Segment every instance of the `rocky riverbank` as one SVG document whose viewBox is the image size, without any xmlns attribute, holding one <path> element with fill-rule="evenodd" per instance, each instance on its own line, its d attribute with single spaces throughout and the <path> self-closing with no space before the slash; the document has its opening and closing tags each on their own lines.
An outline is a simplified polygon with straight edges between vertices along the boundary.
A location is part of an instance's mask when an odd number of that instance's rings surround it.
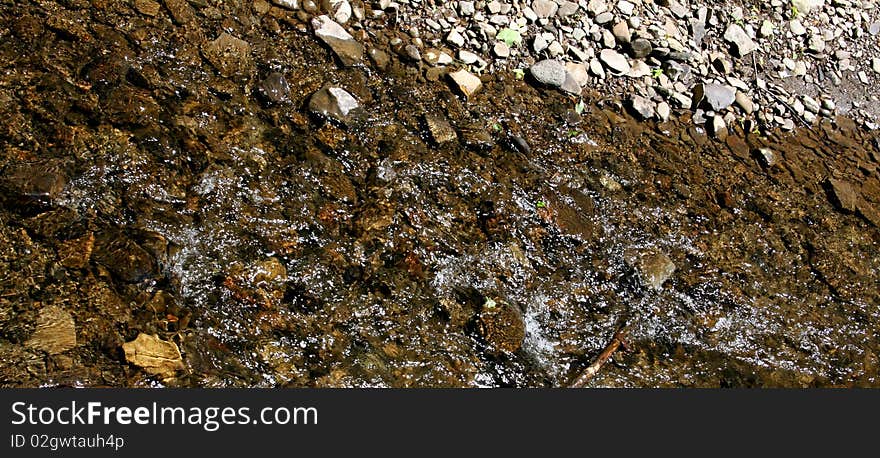
<svg viewBox="0 0 880 458">
<path fill-rule="evenodd" d="M 812 34 L 823 20 L 846 33 L 825 41 L 824 80 L 818 80 L 818 54 L 799 58 L 808 74 L 781 78 L 768 48 L 783 38 L 764 38 L 748 3 L 737 20 L 732 5 L 626 3 L 571 2 L 404 4 L 264 2 L 46 0 L 3 4 L 0 17 L 0 383 L 10 386 L 565 386 L 626 326 L 626 343 L 590 383 L 596 386 L 878 386 L 880 141 L 868 118 L 832 92 L 837 87 L 868 111 L 871 96 L 850 91 L 859 74 L 841 70 L 839 87 L 826 82 L 841 64 L 835 49 L 846 45 L 853 66 L 870 63 L 873 10 L 868 3 L 824 3 L 809 11 L 781 4 L 758 7 L 758 18 L 791 28 L 794 18 Z M 811 76 L 828 93 L 810 93 L 785 85 Z M 776 129 L 812 120 L 811 128 Z M 692 40 L 701 23 L 706 31 L 701 42 Z M 649 75 L 625 76 L 646 65 Z"/>
</svg>

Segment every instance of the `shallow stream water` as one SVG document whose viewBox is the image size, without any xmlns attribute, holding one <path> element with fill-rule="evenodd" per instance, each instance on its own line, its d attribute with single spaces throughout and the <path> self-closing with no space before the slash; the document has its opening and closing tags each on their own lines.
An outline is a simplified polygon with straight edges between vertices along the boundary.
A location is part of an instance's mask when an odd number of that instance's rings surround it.
<svg viewBox="0 0 880 458">
<path fill-rule="evenodd" d="M 0 135 L 3 205 L 0 209 L 0 381 L 7 386 L 567 386 L 598 355 L 621 326 L 628 330 L 623 346 L 589 383 L 594 386 L 878 386 L 880 295 L 878 136 L 840 118 L 789 134 L 733 129 L 727 139 L 711 139 L 686 117 L 661 125 L 633 120 L 612 98 L 586 93 L 586 110 L 576 112 L 577 99 L 537 88 L 504 72 L 483 76 L 483 88 L 470 100 L 452 91 L 446 80 L 416 70 L 394 57 L 385 72 L 370 65 L 342 68 L 296 19 L 261 15 L 238 1 L 191 9 L 197 19 L 182 22 L 100 2 L 15 2 L 3 7 L 0 43 Z M 179 345 L 185 367 L 169 377 L 152 375 L 127 362 L 120 346 L 145 332 Z M 329 83 L 350 91 L 365 110 L 349 123 L 328 122 L 309 113 L 309 96 Z M 57 306 L 75 322 L 76 344 L 59 352 L 35 342 L 40 316 Z M 248 42 L 247 55 L 232 55 L 232 75 L 206 56 L 205 46 L 224 30 Z M 280 99 L 269 102 L 260 90 L 273 72 L 281 73 L 290 87 Z M 455 139 L 438 142 L 427 118 L 448 122 Z"/>
</svg>

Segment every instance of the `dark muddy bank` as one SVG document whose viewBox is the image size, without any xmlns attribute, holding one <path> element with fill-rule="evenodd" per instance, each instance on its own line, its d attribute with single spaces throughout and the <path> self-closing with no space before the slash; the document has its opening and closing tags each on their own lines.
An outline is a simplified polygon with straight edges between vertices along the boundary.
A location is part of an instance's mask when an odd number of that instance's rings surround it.
<svg viewBox="0 0 880 458">
<path fill-rule="evenodd" d="M 108 2 L 5 2 L 0 43 L 0 165 L 3 169 L 0 226 L 0 378 L 6 386 L 564 386 L 596 357 L 623 321 L 631 328 L 625 345 L 591 382 L 597 386 L 878 386 L 880 299 L 878 137 L 842 118 L 791 134 L 744 132 L 736 125 L 724 140 L 710 139 L 686 118 L 661 125 L 635 122 L 613 99 L 590 93 L 583 113 L 574 110 L 577 100 L 537 89 L 504 73 L 483 76 L 483 88 L 468 100 L 453 92 L 437 69 L 414 69 L 370 32 L 357 38 L 393 56 L 382 71 L 374 64 L 343 68 L 295 15 L 254 2 L 166 2 L 154 11 Z M 309 113 L 309 97 L 329 82 L 352 93 L 364 110 L 343 123 L 327 122 Z M 149 349 L 172 363 L 154 369 L 122 348 L 142 334 L 158 336 Z"/>
</svg>

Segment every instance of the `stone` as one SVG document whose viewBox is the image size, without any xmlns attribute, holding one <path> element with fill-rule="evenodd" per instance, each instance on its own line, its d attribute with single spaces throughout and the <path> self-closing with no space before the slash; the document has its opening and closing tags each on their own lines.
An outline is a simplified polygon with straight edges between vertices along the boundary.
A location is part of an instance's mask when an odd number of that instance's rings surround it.
<svg viewBox="0 0 880 458">
<path fill-rule="evenodd" d="M 774 33 L 775 28 L 773 23 L 768 20 L 763 20 L 758 32 L 760 37 L 767 38 L 771 37 Z"/>
<path fill-rule="evenodd" d="M 561 87 L 565 81 L 566 73 L 566 69 L 563 62 L 553 59 L 546 59 L 533 64 L 530 68 L 530 72 L 533 78 L 538 82 L 545 85 L 553 87 Z"/>
<path fill-rule="evenodd" d="M 464 50 L 460 50 L 458 54 L 458 58 L 464 63 L 468 65 L 474 64 L 480 61 L 482 59 L 478 55 L 469 51 Z"/>
<path fill-rule="evenodd" d="M 590 72 L 601 79 L 605 79 L 605 72 L 603 66 L 598 58 L 592 58 L 589 63 L 589 68 Z"/>
<path fill-rule="evenodd" d="M 710 133 L 718 139 L 723 140 L 726 138 L 728 133 L 726 123 L 723 117 L 719 115 L 714 115 L 711 120 L 710 125 Z"/>
<path fill-rule="evenodd" d="M 510 56 L 510 48 L 505 42 L 499 41 L 494 44 L 493 48 L 493 52 L 497 58 L 506 58 Z"/>
<path fill-rule="evenodd" d="M 822 36 L 818 34 L 813 34 L 810 38 L 808 42 L 808 48 L 811 52 L 816 53 L 821 53 L 825 50 L 826 46 L 825 42 Z"/>
<path fill-rule="evenodd" d="M 730 86 L 711 83 L 706 84 L 698 84 L 694 90 L 694 98 L 697 100 L 705 100 L 714 111 L 719 111 L 723 110 L 729 106 L 735 101 L 736 89 Z"/>
<path fill-rule="evenodd" d="M 577 83 L 579 87 L 584 87 L 589 81 L 589 75 L 587 69 L 585 65 L 581 63 L 571 62 L 567 62 L 565 66 L 567 77 L 570 76 Z"/>
<path fill-rule="evenodd" d="M 630 43 L 631 33 L 627 23 L 622 21 L 614 25 L 612 29 L 612 33 L 618 43 L 625 44 Z"/>
<path fill-rule="evenodd" d="M 813 113 L 818 113 L 820 110 L 820 103 L 810 96 L 804 95 L 801 100 L 805 109 L 806 110 Z"/>
<path fill-rule="evenodd" d="M 348 0 L 324 0 L 323 3 L 324 10 L 330 13 L 335 21 L 340 24 L 344 24 L 348 22 L 352 16 L 352 8 Z"/>
<path fill-rule="evenodd" d="M 671 113 L 671 108 L 667 102 L 661 102 L 657 104 L 656 111 L 657 116 L 661 121 L 665 121 L 669 120 Z"/>
<path fill-rule="evenodd" d="M 566 17 L 570 16 L 574 14 L 578 11 L 579 7 L 578 3 L 566 0 L 562 0 L 558 2 L 559 7 L 557 11 L 557 16 L 562 17 Z"/>
<path fill-rule="evenodd" d="M 442 144 L 454 141 L 458 138 L 456 132 L 445 118 L 441 115 L 427 114 L 424 117 L 425 123 L 432 138 L 437 144 Z"/>
<path fill-rule="evenodd" d="M 797 9 L 798 14 L 808 15 L 813 11 L 820 10 L 824 5 L 824 0 L 791 0 L 791 5 Z"/>
<path fill-rule="evenodd" d="M 736 104 L 740 107 L 745 114 L 751 114 L 754 110 L 754 104 L 750 98 L 744 93 L 740 91 L 736 91 L 735 100 Z"/>
<path fill-rule="evenodd" d="M 629 265 L 637 269 L 642 284 L 647 288 L 657 290 L 661 290 L 663 285 L 672 275 L 676 269 L 675 265 L 668 255 L 658 250 L 649 250 L 644 252 L 635 254 L 630 252 L 625 254 L 625 259 Z"/>
<path fill-rule="evenodd" d="M 125 234 L 117 231 L 107 231 L 96 236 L 92 257 L 95 262 L 105 267 L 116 277 L 125 283 L 137 283 L 151 276 L 157 269 L 157 264 L 152 255 Z"/>
<path fill-rule="evenodd" d="M 617 7 L 620 12 L 625 16 L 632 16 L 635 6 L 634 4 L 625 0 L 621 0 L 623 1 L 618 2 Z"/>
<path fill-rule="evenodd" d="M 630 50 L 632 57 L 639 59 L 640 58 L 644 58 L 650 55 L 653 49 L 652 45 L 650 41 L 644 38 L 637 38 L 630 43 Z"/>
<path fill-rule="evenodd" d="M 312 25 L 315 35 L 329 47 L 344 66 L 352 66 L 362 62 L 364 51 L 364 47 L 358 42 L 339 24 L 334 21 L 327 15 L 322 15 L 312 19 Z"/>
<path fill-rule="evenodd" d="M 447 42 L 457 47 L 463 47 L 465 43 L 464 37 L 456 30 L 452 30 L 446 37 L 446 42 Z"/>
<path fill-rule="evenodd" d="M 178 24 L 187 24 L 196 18 L 192 8 L 186 0 L 164 0 L 165 5 L 171 15 L 172 19 Z"/>
<path fill-rule="evenodd" d="M 641 119 L 646 120 L 651 119 L 655 113 L 655 103 L 644 97 L 637 95 L 632 95 L 629 100 L 629 104 L 633 111 L 641 117 Z"/>
<path fill-rule="evenodd" d="M 458 1 L 458 10 L 460 15 L 464 17 L 469 17 L 475 15 L 475 5 L 473 1 Z"/>
<path fill-rule="evenodd" d="M 202 47 L 202 53 L 207 60 L 215 67 L 220 75 L 224 77 L 228 77 L 246 73 L 249 67 L 250 55 L 250 47 L 248 43 L 226 32 L 222 32 L 215 40 L 205 43 Z"/>
<path fill-rule="evenodd" d="M 579 83 L 571 74 L 567 72 L 565 76 L 565 80 L 560 87 L 561 90 L 570 94 L 577 95 L 581 95 L 582 87 Z"/>
<path fill-rule="evenodd" d="M 872 70 L 876 73 L 880 74 L 880 58 L 872 58 L 871 62 L 872 64 Z"/>
<path fill-rule="evenodd" d="M 610 22 L 614 19 L 614 15 L 610 12 L 607 12 L 607 11 L 600 14 L 594 18 L 594 22 L 597 24 L 602 25 L 606 24 Z"/>
<path fill-rule="evenodd" d="M 859 204 L 859 194 L 851 184 L 847 181 L 833 178 L 829 178 L 827 182 L 832 194 L 834 204 L 838 206 L 841 210 L 848 212 L 854 212 Z"/>
<path fill-rule="evenodd" d="M 124 343 L 122 347 L 126 360 L 130 363 L 140 367 L 148 373 L 165 378 L 172 378 L 176 372 L 185 368 L 179 348 L 175 343 L 162 340 L 156 335 L 140 333 L 134 341 Z"/>
<path fill-rule="evenodd" d="M 537 35 L 534 39 L 532 43 L 532 48 L 534 53 L 538 54 L 549 46 L 548 40 L 542 35 Z"/>
<path fill-rule="evenodd" d="M 619 74 L 627 74 L 630 70 L 630 65 L 624 56 L 612 49 L 603 49 L 600 53 L 599 58 L 609 69 Z"/>
<path fill-rule="evenodd" d="M 161 5 L 157 2 L 153 0 L 135 0 L 134 5 L 135 8 L 138 12 L 147 16 L 155 17 L 159 12 Z"/>
<path fill-rule="evenodd" d="M 479 78 L 464 69 L 462 69 L 449 74 L 449 77 L 461 93 L 467 97 L 471 97 L 475 93 L 481 88 L 482 84 Z"/>
<path fill-rule="evenodd" d="M 534 0 L 531 5 L 532 9 L 540 19 L 546 19 L 555 16 L 560 6 L 555 2 L 550 0 Z"/>
<path fill-rule="evenodd" d="M 339 87 L 327 85 L 312 95 L 309 100 L 309 110 L 315 115 L 321 118 L 333 120 L 342 124 L 348 124 L 360 109 L 359 103 L 350 93 Z"/>
<path fill-rule="evenodd" d="M 289 9 L 294 10 L 299 9 L 299 0 L 272 0 L 272 3 L 278 6 Z"/>
<path fill-rule="evenodd" d="M 778 161 L 776 153 L 772 150 L 768 148 L 760 148 L 756 150 L 755 154 L 764 166 L 771 167 L 775 165 Z"/>
<path fill-rule="evenodd" d="M 595 17 L 602 13 L 606 12 L 609 9 L 605 0 L 590 0 L 588 3 L 586 8 L 588 13 L 593 17 Z"/>
<path fill-rule="evenodd" d="M 77 346 L 75 323 L 71 314 L 59 306 L 51 305 L 41 309 L 38 316 L 34 332 L 24 345 L 28 347 L 43 351 L 49 354 L 58 354 Z"/>
<path fill-rule="evenodd" d="M 627 74 L 628 77 L 633 78 L 639 78 L 651 75 L 651 69 L 644 61 L 640 60 L 635 60 L 631 65 L 631 70 Z"/>
<path fill-rule="evenodd" d="M 802 25 L 801 20 L 795 19 L 789 22 L 789 28 L 793 35 L 798 36 L 806 34 L 806 28 Z"/>
<path fill-rule="evenodd" d="M 279 72 L 272 72 L 258 84 L 258 89 L 259 93 L 263 99 L 271 103 L 280 103 L 289 99 L 290 87 L 283 74 Z"/>
<path fill-rule="evenodd" d="M 390 57 L 388 53 L 379 48 L 372 47 L 368 52 L 370 59 L 373 63 L 378 69 L 382 70 L 386 69 L 390 61 Z"/>
<path fill-rule="evenodd" d="M 729 42 L 734 46 L 735 50 L 740 57 L 742 57 L 757 49 L 757 45 L 742 28 L 737 24 L 733 23 L 729 25 L 724 34 L 724 39 Z"/>
</svg>

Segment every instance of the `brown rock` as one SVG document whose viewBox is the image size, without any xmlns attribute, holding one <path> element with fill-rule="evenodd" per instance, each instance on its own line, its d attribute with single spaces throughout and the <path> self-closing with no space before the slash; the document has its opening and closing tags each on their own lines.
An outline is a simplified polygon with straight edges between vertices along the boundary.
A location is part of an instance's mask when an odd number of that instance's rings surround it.
<svg viewBox="0 0 880 458">
<path fill-rule="evenodd" d="M 437 144 L 441 144 L 457 140 L 457 135 L 455 131 L 449 123 L 443 116 L 437 115 L 425 114 L 424 119 L 429 131 L 433 139 Z"/>
<path fill-rule="evenodd" d="M 839 208 L 847 212 L 854 212 L 858 205 L 860 199 L 858 193 L 849 182 L 832 178 L 827 181 L 831 189 L 834 202 Z"/>
<path fill-rule="evenodd" d="M 223 32 L 218 38 L 213 41 L 207 43 L 202 46 L 202 52 L 205 58 L 217 69 L 221 76 L 228 77 L 245 72 L 248 67 L 250 59 L 250 45 L 245 41 L 225 32 Z"/>
<path fill-rule="evenodd" d="M 44 351 L 50 354 L 59 354 L 76 346 L 76 332 L 74 320 L 70 314 L 59 306 L 49 306 L 42 309 L 37 320 L 37 327 L 30 339 L 26 342 L 26 346 Z"/>
<path fill-rule="evenodd" d="M 165 6 L 169 11 L 174 21 L 179 24 L 186 24 L 194 19 L 194 13 L 186 0 L 164 0 Z"/>
<path fill-rule="evenodd" d="M 182 358 L 178 347 L 175 343 L 161 340 L 158 336 L 140 333 L 134 341 L 124 343 L 122 347 L 127 361 L 142 368 L 148 373 L 166 378 L 173 377 L 178 370 L 184 369 Z"/>
<path fill-rule="evenodd" d="M 518 307 L 499 301 L 487 299 L 477 318 L 478 331 L 485 341 L 491 346 L 494 351 L 509 353 L 515 352 L 520 348 L 525 337 L 525 323 L 521 312 Z"/>
<path fill-rule="evenodd" d="M 161 6 L 159 3 L 153 0 L 134 0 L 134 6 L 137 11 L 142 14 L 153 17 L 157 15 Z"/>
<path fill-rule="evenodd" d="M 93 233 L 90 233 L 83 237 L 65 242 L 58 247 L 58 253 L 61 265 L 68 268 L 76 269 L 80 269 L 87 266 L 94 246 L 95 238 Z"/>
</svg>

